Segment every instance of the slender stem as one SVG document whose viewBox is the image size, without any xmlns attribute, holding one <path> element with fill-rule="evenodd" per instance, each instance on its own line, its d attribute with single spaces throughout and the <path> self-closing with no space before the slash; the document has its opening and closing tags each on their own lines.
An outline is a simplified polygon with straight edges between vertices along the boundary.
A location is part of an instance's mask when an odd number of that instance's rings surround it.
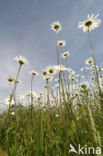
<svg viewBox="0 0 103 156">
<path fill-rule="evenodd" d="M 56 45 L 57 57 L 57 62 L 59 66 L 59 54 L 58 41 L 58 32 L 56 30 Z"/>
<path fill-rule="evenodd" d="M 49 90 L 49 82 L 50 81 L 46 80 L 47 86 L 47 101 L 48 107 L 50 107 L 50 103 Z"/>
<path fill-rule="evenodd" d="M 61 70 L 59 73 L 59 92 L 60 102 L 60 106 L 61 104 Z"/>
<path fill-rule="evenodd" d="M 90 32 L 89 28 L 88 26 L 88 31 L 90 42 L 92 54 L 94 62 L 95 72 L 96 76 L 95 74 L 96 78 L 96 80 L 97 82 L 100 95 L 101 99 L 102 97 L 102 93 L 99 81 L 99 78 L 97 69 L 95 57 L 94 53 L 93 44 Z"/>
<path fill-rule="evenodd" d="M 33 80 L 34 76 L 32 74 L 31 81 L 31 106 L 32 104 L 33 99 L 32 96 L 32 90 Z"/>
<path fill-rule="evenodd" d="M 33 114 L 32 113 L 33 113 L 32 108 L 33 103 L 32 90 L 33 80 L 34 76 L 32 74 L 31 80 L 31 121 L 32 123 L 32 118 Z"/>
<path fill-rule="evenodd" d="M 9 81 L 9 86 L 11 92 L 12 90 L 11 83 Z"/>
<path fill-rule="evenodd" d="M 13 97 L 14 96 L 17 84 L 17 82 L 21 68 L 22 64 L 20 64 L 19 67 L 16 78 L 14 84 L 14 86 L 12 92 L 10 96 L 10 104 L 11 106 L 11 102 Z"/>
</svg>

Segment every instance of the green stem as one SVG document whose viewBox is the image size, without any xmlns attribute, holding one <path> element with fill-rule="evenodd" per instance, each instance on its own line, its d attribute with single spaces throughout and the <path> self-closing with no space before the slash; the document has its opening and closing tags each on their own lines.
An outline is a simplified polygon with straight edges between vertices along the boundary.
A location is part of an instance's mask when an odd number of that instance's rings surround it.
<svg viewBox="0 0 103 156">
<path fill-rule="evenodd" d="M 57 57 L 57 62 L 59 66 L 59 54 L 58 41 L 58 34 L 56 30 L 56 45 Z"/>
<path fill-rule="evenodd" d="M 14 87 L 10 96 L 10 104 L 11 106 L 11 102 L 13 97 L 14 96 L 17 84 L 17 82 L 21 68 L 22 64 L 20 64 L 19 67 L 16 78 L 14 83 Z"/>
<path fill-rule="evenodd" d="M 31 81 L 31 123 L 32 121 L 33 113 L 32 109 L 33 103 L 32 90 L 33 80 L 34 76 L 32 74 Z"/>
<path fill-rule="evenodd" d="M 94 62 L 95 72 L 96 76 L 95 74 L 96 78 L 96 80 L 98 85 L 99 93 L 102 100 L 102 93 L 99 81 L 99 78 L 97 69 L 95 57 L 94 53 L 93 44 L 90 32 L 89 28 L 88 26 L 88 31 L 90 42 L 92 54 Z"/>
<path fill-rule="evenodd" d="M 49 90 L 49 82 L 50 81 L 46 80 L 47 86 L 47 101 L 48 107 L 50 107 L 50 103 Z"/>
</svg>

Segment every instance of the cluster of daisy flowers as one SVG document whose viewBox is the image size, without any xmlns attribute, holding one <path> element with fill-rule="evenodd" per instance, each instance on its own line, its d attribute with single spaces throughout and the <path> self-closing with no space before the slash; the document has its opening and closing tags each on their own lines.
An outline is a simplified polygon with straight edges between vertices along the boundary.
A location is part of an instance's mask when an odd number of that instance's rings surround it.
<svg viewBox="0 0 103 156">
<path fill-rule="evenodd" d="M 67 44 L 66 43 L 65 40 L 57 40 L 56 45 L 61 48 L 61 52 L 62 52 L 60 55 L 61 55 L 62 63 L 57 65 L 48 65 L 46 69 L 42 70 L 42 72 L 41 74 L 33 70 L 29 72 L 32 76 L 32 81 L 34 76 L 42 76 L 46 83 L 44 86 L 44 88 L 48 89 L 48 87 L 53 89 L 58 88 L 60 88 L 61 83 L 59 83 L 60 77 L 58 76 L 61 76 L 61 79 L 66 79 L 64 80 L 63 80 L 64 90 L 66 92 L 68 87 L 68 83 L 72 89 L 67 90 L 71 92 L 71 97 L 72 95 L 73 90 L 76 92 L 74 93 L 79 95 L 81 90 L 83 81 L 82 79 L 86 79 L 88 78 L 84 75 L 80 75 L 78 72 L 76 75 L 76 73 L 72 68 L 68 67 L 68 63 L 67 58 L 71 55 L 69 51 L 67 51 L 63 52 L 63 47 Z M 93 75 L 91 78 L 94 80 L 95 70 L 96 69 L 98 73 L 101 86 L 102 89 L 103 87 L 103 78 L 102 74 L 103 68 L 96 65 L 94 61 L 95 61 L 93 57 L 86 59 L 85 64 L 86 66 L 82 68 L 81 69 L 80 71 L 85 73 L 90 71 Z M 98 17 L 98 13 L 95 17 L 93 13 L 90 17 L 90 15 L 88 15 L 86 20 L 81 22 L 79 22 L 78 27 L 83 29 L 83 32 L 89 32 L 99 26 L 101 22 L 101 20 L 96 17 Z M 18 100 L 23 101 L 21 100 L 26 99 L 25 104 L 26 104 L 28 100 L 28 103 L 31 103 L 31 97 L 30 99 L 31 95 L 33 99 L 33 102 L 37 103 L 37 101 L 42 99 L 43 103 L 47 104 L 46 103 L 46 94 L 44 93 L 40 93 L 40 95 L 38 95 L 34 92 L 32 91 L 30 91 L 24 95 L 22 95 L 18 96 Z M 57 36 L 62 29 L 62 26 L 60 22 L 58 21 L 51 23 L 51 29 L 56 32 Z M 10 83 L 14 83 L 14 88 L 15 90 L 15 86 L 20 82 L 18 79 L 18 73 L 16 78 L 14 78 L 10 76 L 7 77 L 7 81 L 9 82 L 11 91 L 13 90 L 13 88 Z M 28 65 L 28 62 L 26 58 L 21 56 L 16 56 L 18 57 L 14 58 L 19 64 L 20 66 L 19 70 L 23 65 Z M 8 99 L 7 97 L 6 102 L 8 104 L 12 104 L 16 103 L 14 101 L 15 99 L 12 100 L 12 103 L 9 97 Z M 51 87 L 49 82 L 51 82 L 52 80 L 53 82 L 53 86 Z M 52 96 L 50 96 L 51 99 L 49 100 L 53 101 Z M 66 60 L 65 66 L 63 60 Z M 56 84 L 54 83 L 58 81 L 58 83 Z M 53 81 L 53 79 L 54 78 L 55 81 Z M 70 84 L 72 81 L 72 85 Z M 44 99 L 43 97 L 44 94 Z M 55 104 L 55 99 L 54 102 Z M 59 51 L 58 53 L 59 55 Z M 17 71 L 19 72 L 21 71 Z M 60 63 L 60 60 L 59 61 Z M 87 84 L 86 85 L 87 87 Z M 73 85 L 75 86 L 72 86 Z M 55 94 L 55 91 L 54 92 Z M 14 92 L 13 93 L 14 95 Z"/>
</svg>

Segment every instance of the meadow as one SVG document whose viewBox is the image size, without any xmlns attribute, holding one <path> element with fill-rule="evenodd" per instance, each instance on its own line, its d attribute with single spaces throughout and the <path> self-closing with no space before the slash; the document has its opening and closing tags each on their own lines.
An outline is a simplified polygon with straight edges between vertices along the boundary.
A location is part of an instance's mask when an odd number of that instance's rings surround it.
<svg viewBox="0 0 103 156">
<path fill-rule="evenodd" d="M 1 151 L 0 156 L 4 155 L 13 156 L 59 156 L 92 155 L 102 155 L 103 135 L 103 74 L 103 70 L 102 66 L 96 64 L 95 52 L 93 46 L 93 41 L 91 33 L 92 30 L 98 27 L 101 22 L 97 15 L 88 15 L 86 20 L 78 23 L 78 28 L 83 29 L 83 33 L 88 33 L 89 38 L 88 41 L 88 45 L 90 45 L 90 56 L 93 57 L 87 58 L 84 62 L 85 66 L 81 69 L 82 75 L 76 73 L 73 69 L 69 67 L 69 57 L 73 53 L 68 51 L 64 52 L 63 46 L 64 47 L 66 43 L 64 40 L 59 40 L 59 34 L 62 29 L 62 24 L 58 21 L 51 23 L 51 28 L 54 32 L 56 37 L 56 44 L 54 45 L 56 48 L 55 55 L 57 55 L 57 65 L 48 65 L 46 69 L 39 73 L 34 70 L 30 71 L 29 73 L 31 77 L 31 90 L 25 95 L 16 96 L 16 92 L 17 86 L 19 82 L 19 75 L 24 65 L 28 65 L 28 62 L 26 58 L 18 55 L 15 59 L 18 64 L 17 75 L 13 77 L 7 77 L 7 81 L 9 85 L 10 92 L 10 96 L 5 100 L 5 105 L 7 105 L 6 111 L 0 114 L 0 147 Z M 38 96 L 33 90 L 34 82 L 37 76 L 42 76 L 45 81 L 44 87 L 46 92 L 41 92 Z M 84 150 L 78 151 L 78 145 L 82 146 Z M 72 150 L 74 146 L 75 150 Z"/>
</svg>

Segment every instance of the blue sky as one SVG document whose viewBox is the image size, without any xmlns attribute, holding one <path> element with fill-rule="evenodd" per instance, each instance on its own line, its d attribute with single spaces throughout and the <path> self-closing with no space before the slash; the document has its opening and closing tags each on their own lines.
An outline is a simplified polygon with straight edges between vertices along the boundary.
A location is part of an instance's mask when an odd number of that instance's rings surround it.
<svg viewBox="0 0 103 156">
<path fill-rule="evenodd" d="M 71 52 L 71 56 L 69 58 L 69 65 L 78 73 L 81 67 L 83 67 L 85 59 L 91 56 L 90 46 L 87 33 L 83 33 L 82 30 L 78 30 L 78 22 L 86 19 L 87 15 L 92 13 L 96 14 L 98 13 L 100 14 L 99 18 L 103 21 L 103 4 L 103 0 L 0 0 L 0 55 L 1 53 L 0 62 L 0 98 L 3 99 L 9 95 L 9 91 L 8 84 L 5 79 L 9 75 L 15 76 L 18 68 L 18 65 L 13 58 L 16 56 L 21 55 L 27 58 L 29 62 L 29 66 L 22 68 L 19 79 L 23 82 L 18 87 L 18 94 L 24 94 L 28 90 L 30 90 L 30 75 L 27 73 L 31 70 L 42 71 L 47 65 L 51 65 L 56 64 L 56 60 L 55 33 L 50 28 L 50 24 L 54 21 L 60 21 L 64 29 L 59 33 L 59 40 L 66 40 L 66 45 L 63 49 L 64 52 L 68 50 Z M 92 35 L 94 46 L 97 64 L 103 63 L 103 22 L 102 22 L 99 28 L 92 31 Z M 44 81 L 39 77 L 34 80 L 34 84 L 33 88 L 37 93 L 41 90 L 43 90 L 43 85 Z"/>
</svg>

